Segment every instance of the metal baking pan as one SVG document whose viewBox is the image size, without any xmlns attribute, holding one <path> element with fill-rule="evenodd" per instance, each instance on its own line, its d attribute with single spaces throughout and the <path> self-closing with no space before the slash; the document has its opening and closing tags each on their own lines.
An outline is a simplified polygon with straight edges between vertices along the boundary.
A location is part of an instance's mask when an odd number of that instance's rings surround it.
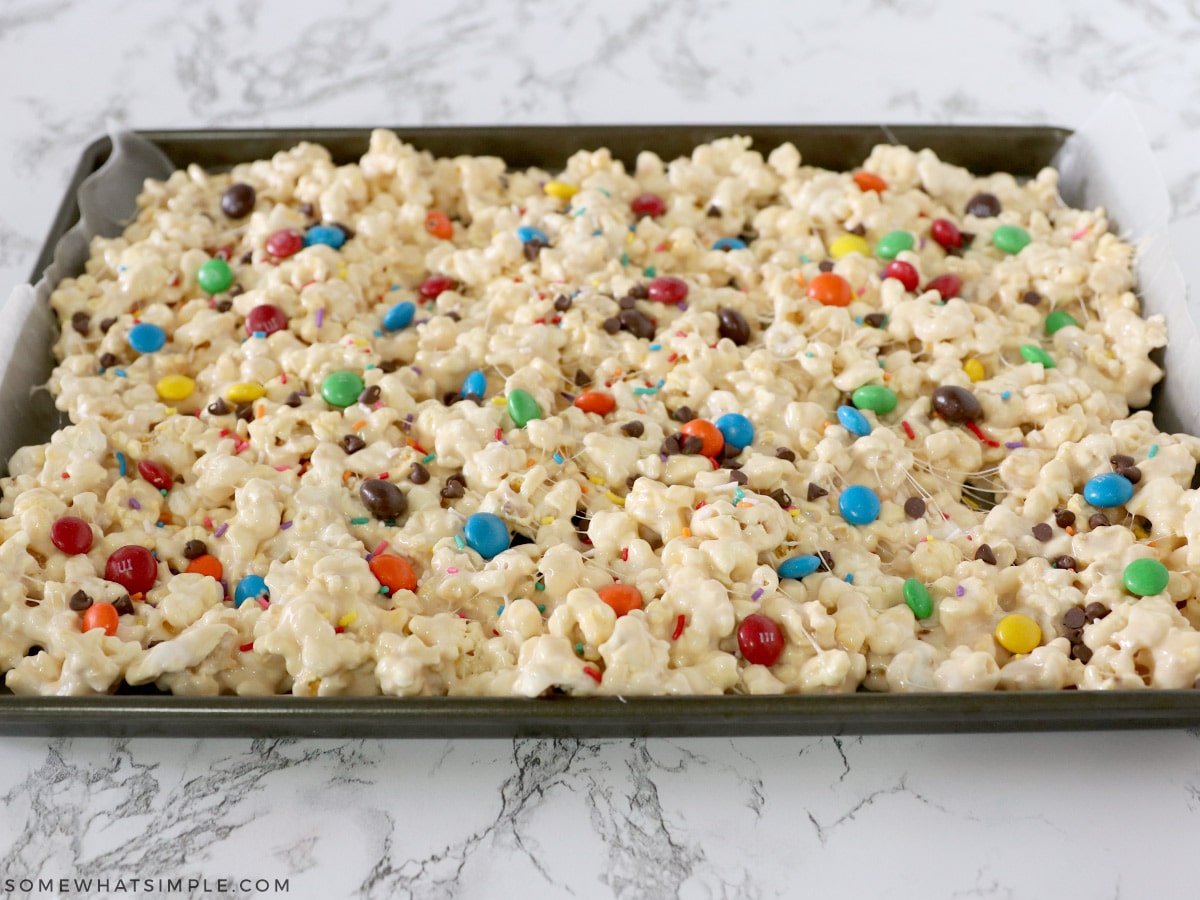
<svg viewBox="0 0 1200 900">
<path fill-rule="evenodd" d="M 91 698 L 29 698 L 0 694 L 0 735 L 278 736 L 336 737 L 675 736 L 1023 731 L 1195 726 L 1200 724 L 1200 691 L 1138 691 L 824 695 L 513 699 L 471 698 L 302 698 L 174 697 L 143 689 L 126 689 L 112 696 Z M 945 160 L 981 173 L 1001 170 L 1028 177 L 1050 163 L 1072 132 L 1054 127 L 850 126 L 609 126 L 396 128 L 403 139 L 438 155 L 498 154 L 515 167 L 539 166 L 554 171 L 577 149 L 607 146 L 628 164 L 642 148 L 669 158 L 689 153 L 694 146 L 731 133 L 750 136 L 761 151 L 790 140 L 808 163 L 841 170 L 859 165 L 876 143 L 896 142 L 932 149 Z M 324 144 L 339 164 L 356 160 L 366 150 L 370 129 L 351 129 L 140 132 L 180 167 L 194 163 L 213 170 L 268 156 L 306 139 Z M 35 282 L 53 258 L 55 244 L 79 217 L 76 193 L 81 182 L 101 166 L 112 150 L 110 139 L 102 138 L 84 149 L 32 275 Z"/>
</svg>

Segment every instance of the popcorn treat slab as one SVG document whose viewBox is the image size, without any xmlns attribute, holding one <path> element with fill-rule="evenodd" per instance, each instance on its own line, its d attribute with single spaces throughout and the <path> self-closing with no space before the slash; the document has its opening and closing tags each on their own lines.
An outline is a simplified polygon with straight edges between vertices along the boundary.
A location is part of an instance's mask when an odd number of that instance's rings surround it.
<svg viewBox="0 0 1200 900">
<path fill-rule="evenodd" d="M 158 697 L 138 692 L 86 699 L 2 698 L 0 727 L 27 733 L 55 731 L 68 724 L 71 733 L 191 733 L 374 735 L 531 734 L 665 734 L 865 732 L 1189 724 L 1200 707 L 1187 692 L 1137 691 L 1087 696 L 1071 693 L 971 694 L 904 696 L 889 695 L 674 698 L 550 698 L 535 700 L 444 698 L 214 698 Z M 785 140 L 797 145 L 808 164 L 846 170 L 858 163 L 881 138 L 892 136 L 915 147 L 928 146 L 949 161 L 981 171 L 994 170 L 1029 176 L 1046 163 L 1067 137 L 1060 129 L 879 129 L 846 127 L 772 129 L 712 126 L 701 129 L 631 129 L 403 130 L 401 138 L 435 154 L 503 155 L 513 169 L 533 164 L 558 173 L 567 157 L 581 146 L 608 146 L 632 164 L 635 149 L 650 147 L 666 160 L 691 151 L 696 145 L 719 135 L 748 134 L 764 154 Z M 179 165 L 194 162 L 210 170 L 286 149 L 301 139 L 318 141 L 333 150 L 335 162 L 355 160 L 365 146 L 366 132 L 149 136 Z M 681 435 L 715 456 L 726 442 L 742 439 L 743 426 L 736 422 L 725 434 L 702 419 L 682 422 Z M 516 387 L 508 392 L 508 412 L 519 429 L 541 420 L 547 399 Z M 865 438 L 877 417 L 890 412 L 888 397 L 863 395 L 844 414 Z M 377 485 L 363 482 L 363 500 L 370 516 L 381 521 L 402 514 L 386 480 Z M 353 406 L 366 386 L 341 376 L 320 389 L 326 401 L 338 409 Z M 867 489 L 844 509 L 848 523 L 867 526 L 879 515 L 878 498 Z M 888 233 L 880 258 L 887 260 L 912 250 L 910 236 Z M 197 279 L 218 293 L 228 287 L 225 269 L 213 265 Z M 668 283 L 659 298 L 651 281 L 650 301 L 674 306 L 689 298 Z M 253 404 L 259 397 L 242 396 L 257 383 L 240 381 L 226 390 L 231 402 Z M 336 249 L 346 237 L 335 229 L 314 236 L 312 228 L 307 241 Z M 739 343 L 743 322 L 721 315 L 721 335 Z M 1020 236 L 1003 233 L 997 247 L 1006 254 L 1021 252 Z M 157 333 L 138 334 L 136 352 L 157 352 Z M 546 195 L 569 202 L 569 184 L 547 183 Z M 158 387 L 160 396 L 186 394 L 189 386 L 172 381 Z M 426 232 L 445 240 L 445 223 L 425 221 Z M 533 228 L 523 243 L 545 246 L 545 233 Z M 341 443 L 348 456 L 361 449 L 348 433 Z M 410 322 L 399 315 L 387 329 L 402 332 Z M 274 243 L 287 257 L 298 251 L 280 238 Z M 591 409 L 576 405 L 585 414 L 605 416 L 605 403 Z M 938 411 L 951 422 L 961 402 Z M 155 486 L 162 472 L 137 476 Z M 249 340 L 265 339 L 265 333 L 249 332 Z M 483 403 L 506 401 L 500 397 L 481 397 Z M 744 252 L 734 243 L 717 249 Z M 171 727 L 177 716 L 186 729 Z"/>
</svg>

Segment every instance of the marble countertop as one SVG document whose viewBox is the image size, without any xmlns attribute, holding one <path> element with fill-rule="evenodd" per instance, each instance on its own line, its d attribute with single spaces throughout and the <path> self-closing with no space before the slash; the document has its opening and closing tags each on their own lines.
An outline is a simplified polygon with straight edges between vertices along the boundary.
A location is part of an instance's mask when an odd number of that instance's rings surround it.
<svg viewBox="0 0 1200 900">
<path fill-rule="evenodd" d="M 462 898 L 490 897 L 757 898 L 854 893 L 864 897 L 1174 897 L 1191 874 L 1192 829 L 1200 826 L 1200 731 L 765 739 L 433 741 L 0 739 L 0 896 L 58 896 L 60 878 L 108 878 L 108 890 L 155 897 L 184 881 L 170 896 L 279 896 L 277 878 L 297 897 Z M 1199 10 L 1195 4 L 1101 0 L 1084 5 L 1013 0 L 994 13 L 947 0 L 846 0 L 840 4 L 732 3 L 709 0 L 548 4 L 471 0 L 424 4 L 260 2 L 88 4 L 80 0 L 7 0 L 0 8 L 0 294 L 26 278 L 80 148 L 110 125 L 151 128 L 463 123 L 904 122 L 1081 124 L 1112 90 L 1133 100 L 1171 193 L 1173 239 L 1184 247 L 1200 238 Z M 51 891 L 28 890 L 21 880 L 56 879 Z M 71 896 L 103 895 L 95 883 Z"/>
</svg>

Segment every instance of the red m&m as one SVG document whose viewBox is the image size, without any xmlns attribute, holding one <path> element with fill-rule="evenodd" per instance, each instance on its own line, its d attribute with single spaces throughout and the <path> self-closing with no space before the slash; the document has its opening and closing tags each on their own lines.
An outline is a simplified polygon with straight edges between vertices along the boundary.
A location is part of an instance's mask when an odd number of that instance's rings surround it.
<svg viewBox="0 0 1200 900">
<path fill-rule="evenodd" d="M 931 280 L 926 286 L 925 290 L 936 290 L 944 301 L 959 296 L 962 288 L 962 278 L 952 273 L 946 273 Z"/>
<path fill-rule="evenodd" d="M 70 555 L 74 555 L 86 553 L 91 549 L 93 542 L 93 535 L 90 525 L 82 519 L 72 516 L 64 516 L 53 523 L 50 530 L 50 537 L 53 544 L 61 551 Z"/>
<path fill-rule="evenodd" d="M 958 227 L 948 219 L 936 219 L 931 224 L 931 237 L 944 248 L 960 248 L 963 244 L 963 236 Z"/>
<path fill-rule="evenodd" d="M 657 195 L 652 193 L 644 193 L 634 198 L 631 203 L 631 211 L 638 216 L 644 216 L 657 217 L 663 215 L 667 209 L 665 201 Z"/>
<path fill-rule="evenodd" d="M 272 256 L 283 259 L 293 255 L 304 247 L 303 236 L 297 232 L 289 229 L 282 229 L 271 234 L 266 240 L 266 249 Z"/>
<path fill-rule="evenodd" d="M 245 330 L 248 335 L 261 334 L 269 335 L 287 328 L 288 324 L 288 316 L 278 307 L 271 304 L 262 304 L 251 309 L 245 319 Z"/>
<path fill-rule="evenodd" d="M 434 300 L 439 297 L 441 293 L 456 287 L 455 281 L 449 277 L 438 275 L 427 277 L 418 288 L 418 293 L 427 299 Z"/>
<path fill-rule="evenodd" d="M 167 468 L 161 464 L 151 460 L 141 460 L 138 464 L 138 470 L 142 477 L 156 488 L 160 490 L 169 490 L 173 484 L 173 477 Z"/>
<path fill-rule="evenodd" d="M 105 579 L 119 584 L 131 593 L 146 593 L 153 587 L 158 575 L 158 563 L 150 550 L 138 545 L 126 545 L 115 550 L 108 558 L 105 569 Z"/>
<path fill-rule="evenodd" d="M 919 274 L 914 266 L 909 263 L 893 259 L 885 268 L 883 274 L 883 278 L 893 278 L 901 282 L 907 291 L 914 291 L 919 283 Z"/>
<path fill-rule="evenodd" d="M 781 629 L 776 622 L 764 615 L 755 613 L 746 617 L 737 629 L 737 638 L 740 651 L 747 662 L 755 665 L 772 666 L 777 662 L 784 648 L 784 640 Z"/>
<path fill-rule="evenodd" d="M 653 279 L 648 286 L 649 299 L 662 303 L 673 305 L 681 303 L 687 298 L 689 290 L 687 283 L 683 279 L 673 276 L 660 276 Z"/>
</svg>

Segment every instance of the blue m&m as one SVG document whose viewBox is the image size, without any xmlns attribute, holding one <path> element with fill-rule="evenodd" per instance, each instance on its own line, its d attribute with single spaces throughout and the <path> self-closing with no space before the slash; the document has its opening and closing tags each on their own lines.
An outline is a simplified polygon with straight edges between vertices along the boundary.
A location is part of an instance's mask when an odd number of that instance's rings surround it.
<svg viewBox="0 0 1200 900">
<path fill-rule="evenodd" d="M 740 450 L 748 446 L 753 442 L 755 435 L 754 425 L 746 416 L 736 413 L 727 413 L 716 419 L 714 423 L 723 436 L 726 444 Z"/>
<path fill-rule="evenodd" d="M 474 370 L 465 377 L 460 392 L 460 397 L 465 400 L 473 396 L 481 399 L 486 395 L 487 383 L 485 374 L 480 370 Z"/>
<path fill-rule="evenodd" d="M 1116 473 L 1106 473 L 1091 478 L 1085 485 L 1083 493 L 1085 500 L 1093 506 L 1103 508 L 1120 506 L 1125 504 L 1132 498 L 1134 490 L 1133 483 L 1123 475 Z"/>
<path fill-rule="evenodd" d="M 777 572 L 781 578 L 799 579 L 811 574 L 821 567 L 822 560 L 817 555 L 801 555 L 784 560 L 778 567 Z"/>
<path fill-rule="evenodd" d="M 738 249 L 744 249 L 748 246 L 744 241 L 738 238 L 727 238 L 718 239 L 713 246 L 713 250 L 724 251 L 728 251 Z"/>
<path fill-rule="evenodd" d="M 385 331 L 396 331 L 406 328 L 413 320 L 416 310 L 415 304 L 409 301 L 403 301 L 392 306 L 384 316 L 383 323 Z"/>
<path fill-rule="evenodd" d="M 341 228 L 333 225 L 317 225 L 308 229 L 304 237 L 304 246 L 308 247 L 318 244 L 326 245 L 334 249 L 340 248 L 346 242 L 346 234 Z"/>
<path fill-rule="evenodd" d="M 270 591 L 264 579 L 256 575 L 249 575 L 240 580 L 235 591 L 234 600 L 236 607 L 240 607 L 245 601 L 262 597 L 269 597 Z"/>
<path fill-rule="evenodd" d="M 492 513 L 476 513 L 469 517 L 464 525 L 463 533 L 466 544 L 486 559 L 490 559 L 509 548 L 510 538 L 507 527 L 502 519 Z"/>
<path fill-rule="evenodd" d="M 838 506 L 841 514 L 849 523 L 857 525 L 865 525 L 870 524 L 878 518 L 881 510 L 881 503 L 877 494 L 869 488 L 861 485 L 853 485 L 845 489 L 839 497 Z"/>
<path fill-rule="evenodd" d="M 536 227 L 528 226 L 522 226 L 517 229 L 516 235 L 522 243 L 527 243 L 535 241 L 545 245 L 549 245 L 549 239 L 545 233 Z"/>
<path fill-rule="evenodd" d="M 164 346 L 166 341 L 165 331 L 159 326 L 151 323 L 142 322 L 133 326 L 128 335 L 128 341 L 131 348 L 137 352 L 143 354 L 156 352 Z"/>
<path fill-rule="evenodd" d="M 852 406 L 842 405 L 837 410 L 837 417 L 842 426 L 852 433 L 859 436 L 870 435 L 872 428 L 870 422 L 859 410 Z"/>
</svg>

